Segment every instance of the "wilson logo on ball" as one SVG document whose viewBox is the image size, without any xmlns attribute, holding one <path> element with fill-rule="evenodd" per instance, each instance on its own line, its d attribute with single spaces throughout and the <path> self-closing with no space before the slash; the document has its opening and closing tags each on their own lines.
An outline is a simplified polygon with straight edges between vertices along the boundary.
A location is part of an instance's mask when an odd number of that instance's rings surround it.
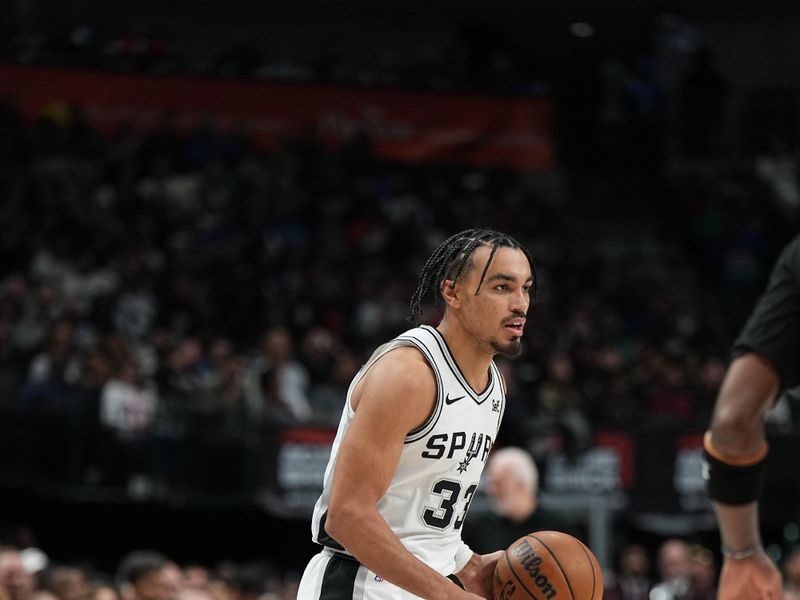
<svg viewBox="0 0 800 600">
<path fill-rule="evenodd" d="M 519 560 L 521 564 L 529 574 L 531 579 L 546 597 L 549 600 L 555 597 L 557 593 L 546 576 L 540 572 L 540 567 L 542 560 L 536 553 L 528 541 L 525 539 L 513 549 L 513 553 Z"/>
</svg>

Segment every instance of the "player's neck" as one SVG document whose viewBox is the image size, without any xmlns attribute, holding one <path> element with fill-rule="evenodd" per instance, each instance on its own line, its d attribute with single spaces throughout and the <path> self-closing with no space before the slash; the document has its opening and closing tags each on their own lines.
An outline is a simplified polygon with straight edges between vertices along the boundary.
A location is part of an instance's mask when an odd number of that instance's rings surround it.
<svg viewBox="0 0 800 600">
<path fill-rule="evenodd" d="M 454 325 L 444 318 L 436 328 L 444 338 L 453 357 L 467 382 L 477 392 L 483 391 L 488 383 L 489 366 L 494 354 L 489 353 L 477 345 L 474 337 L 457 324 Z"/>
</svg>

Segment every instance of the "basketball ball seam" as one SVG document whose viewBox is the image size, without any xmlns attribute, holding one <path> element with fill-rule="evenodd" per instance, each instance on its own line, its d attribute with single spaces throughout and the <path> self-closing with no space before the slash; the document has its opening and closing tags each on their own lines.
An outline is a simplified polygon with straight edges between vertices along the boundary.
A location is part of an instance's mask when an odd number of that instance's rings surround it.
<svg viewBox="0 0 800 600">
<path fill-rule="evenodd" d="M 529 536 L 538 541 L 548 552 L 550 554 L 560 570 L 569 590 L 573 600 L 575 600 L 575 595 L 568 577 L 565 571 L 560 562 L 556 556 L 553 552 L 541 539 L 531 533 Z"/>
<path fill-rule="evenodd" d="M 510 571 L 515 578 L 519 583 L 524 590 L 533 598 L 537 598 L 533 591 L 527 588 L 525 584 L 516 572 L 515 572 L 513 567 L 508 556 L 508 550 L 505 551 L 504 556 L 508 565 Z"/>
<path fill-rule="evenodd" d="M 591 599 L 594 600 L 596 587 L 596 576 L 595 571 L 594 564 L 590 555 L 587 547 L 581 542 L 581 546 L 585 553 L 590 564 L 592 573 L 592 590 Z"/>
</svg>

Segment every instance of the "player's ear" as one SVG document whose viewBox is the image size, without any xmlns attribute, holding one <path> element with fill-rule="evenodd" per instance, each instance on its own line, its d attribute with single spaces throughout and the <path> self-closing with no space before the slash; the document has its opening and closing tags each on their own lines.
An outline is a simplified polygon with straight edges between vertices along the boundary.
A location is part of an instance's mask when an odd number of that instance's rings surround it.
<svg viewBox="0 0 800 600">
<path fill-rule="evenodd" d="M 462 302 L 461 286 L 457 285 L 455 281 L 451 280 L 443 280 L 440 286 L 440 292 L 445 303 L 452 308 L 458 308 L 461 306 Z"/>
</svg>

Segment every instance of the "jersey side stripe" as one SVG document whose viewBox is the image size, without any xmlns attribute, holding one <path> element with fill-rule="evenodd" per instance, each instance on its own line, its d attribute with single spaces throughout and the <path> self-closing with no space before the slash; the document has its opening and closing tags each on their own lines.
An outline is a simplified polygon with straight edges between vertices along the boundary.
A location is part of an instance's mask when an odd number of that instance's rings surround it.
<svg viewBox="0 0 800 600">
<path fill-rule="evenodd" d="M 367 568 L 365 566 L 361 565 L 358 572 L 354 587 L 353 600 L 364 600 L 364 598 L 366 587 L 366 580 L 368 572 Z"/>
<path fill-rule="evenodd" d="M 360 563 L 353 559 L 335 555 L 330 557 L 323 576 L 319 600 L 341 600 L 345 598 L 352 598 L 354 593 L 356 578 L 360 567 Z"/>
</svg>

